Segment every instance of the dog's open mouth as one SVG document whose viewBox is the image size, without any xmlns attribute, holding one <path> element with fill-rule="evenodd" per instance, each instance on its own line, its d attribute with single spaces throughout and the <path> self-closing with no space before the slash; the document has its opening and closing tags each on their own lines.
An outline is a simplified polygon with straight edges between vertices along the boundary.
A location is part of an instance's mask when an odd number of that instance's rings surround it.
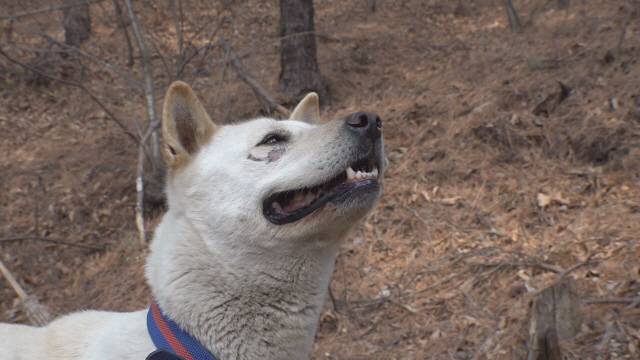
<svg viewBox="0 0 640 360">
<path fill-rule="evenodd" d="M 344 171 L 334 178 L 324 183 L 312 187 L 308 187 L 276 193 L 267 198 L 263 206 L 263 211 L 266 218 L 274 224 L 281 225 L 294 222 L 303 218 L 320 208 L 329 202 L 364 186 L 373 185 L 378 185 L 378 170 L 372 158 L 366 158 L 355 162 Z"/>
</svg>

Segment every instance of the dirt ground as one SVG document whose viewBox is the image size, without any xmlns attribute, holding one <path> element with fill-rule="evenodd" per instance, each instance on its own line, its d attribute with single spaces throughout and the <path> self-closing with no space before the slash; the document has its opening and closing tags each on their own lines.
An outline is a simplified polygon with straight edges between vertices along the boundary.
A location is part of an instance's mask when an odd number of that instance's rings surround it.
<svg viewBox="0 0 640 360">
<path fill-rule="evenodd" d="M 373 13 L 365 1 L 314 1 L 320 70 L 329 80 L 333 103 L 322 110 L 322 117 L 332 118 L 365 108 L 380 113 L 390 164 L 380 205 L 352 233 L 337 258 L 324 312 L 310 359 L 515 359 L 526 358 L 531 304 L 536 294 L 563 278 L 571 279 L 584 317 L 578 336 L 559 342 L 564 359 L 638 359 L 640 336 L 640 1 L 573 0 L 567 10 L 559 10 L 553 0 L 514 0 L 524 28 L 510 31 L 502 1 L 470 0 L 470 8 L 445 0 L 379 0 Z M 147 245 L 139 245 L 134 221 L 136 148 L 122 130 L 80 89 L 44 79 L 0 56 L 0 257 L 28 294 L 36 296 L 55 316 L 86 308 L 126 311 L 147 307 L 150 299 L 142 274 Z M 86 86 L 134 130 L 134 119 L 145 117 L 141 90 L 132 93 L 114 73 L 95 62 L 76 63 L 58 56 L 36 57 L 31 49 L 47 45 L 26 27 L 37 28 L 60 40 L 64 36 L 52 13 L 20 18 L 18 23 L 3 20 L 0 48 L 65 79 L 86 71 Z M 275 98 L 289 100 L 276 92 L 279 67 L 278 2 L 251 0 L 232 4 L 230 13 L 197 1 L 185 3 L 183 12 L 196 25 L 210 17 L 233 16 L 233 44 L 246 66 Z M 238 121 L 259 114 L 264 107 L 243 81 L 213 58 L 187 77 L 216 122 Z M 81 48 L 142 80 L 137 51 L 134 67 L 126 67 L 126 46 L 113 18 L 113 3 L 106 1 L 91 5 L 93 37 Z M 176 53 L 175 33 L 169 10 L 152 2 L 135 4 L 148 40 L 164 54 Z M 0 321 L 28 323 L 12 289 L 0 279 Z M 157 109 L 171 80 L 166 69 L 175 67 L 175 56 L 152 57 Z M 8 1 L 0 16 L 51 6 L 45 1 Z M 33 240 L 5 241 L 23 235 L 44 237 L 105 248 L 99 250 Z M 163 209 L 148 210 L 147 227 L 151 234 Z M 224 70 L 226 78 L 217 97 L 218 80 Z M 560 83 L 570 89 L 562 95 Z"/>
</svg>

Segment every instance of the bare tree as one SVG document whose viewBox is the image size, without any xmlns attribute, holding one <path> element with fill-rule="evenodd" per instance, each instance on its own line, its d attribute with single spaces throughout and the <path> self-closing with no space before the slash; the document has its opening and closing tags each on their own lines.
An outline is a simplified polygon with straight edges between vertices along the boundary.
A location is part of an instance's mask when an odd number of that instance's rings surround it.
<svg viewBox="0 0 640 360">
<path fill-rule="evenodd" d="M 329 100 L 328 88 L 324 77 L 320 74 L 318 66 L 314 28 L 314 12 L 312 0 L 280 0 L 281 28 L 281 69 L 278 87 L 279 91 L 290 93 L 297 97 L 311 91 L 317 92 L 320 96 L 321 101 L 325 102 Z"/>
<path fill-rule="evenodd" d="M 185 23 L 181 13 L 183 4 L 180 0 L 176 0 L 166 7 L 153 2 L 143 3 L 126 0 L 111 0 L 117 30 L 123 31 L 126 42 L 121 55 L 113 57 L 109 60 L 92 53 L 95 47 L 80 48 L 77 43 L 87 39 L 79 33 L 70 31 L 65 42 L 48 33 L 55 28 L 45 21 L 49 13 L 65 12 L 65 26 L 75 25 L 90 30 L 90 22 L 87 17 L 77 22 L 73 17 L 74 13 L 88 15 L 88 6 L 98 0 L 65 0 L 65 4 L 11 14 L 0 6 L 0 20 L 8 19 L 11 25 L 0 43 L 0 60 L 6 60 L 27 70 L 27 79 L 33 87 L 54 82 L 79 89 L 113 121 L 138 149 L 138 165 L 136 169 L 136 202 L 135 213 L 141 241 L 145 241 L 144 209 L 146 205 L 152 208 L 161 204 L 164 200 L 163 185 L 164 165 L 162 161 L 157 130 L 160 122 L 155 90 L 166 85 L 153 67 L 156 59 L 160 60 L 166 72 L 165 79 L 194 78 L 200 74 L 200 69 L 205 62 L 209 67 L 226 66 L 230 63 L 229 52 L 221 44 L 227 44 L 230 50 L 232 26 L 222 26 L 233 23 L 232 13 L 223 11 L 227 6 L 222 4 L 220 12 L 226 15 L 203 16 Z M 177 34 L 178 52 L 174 54 L 162 50 L 171 47 L 145 32 L 145 9 L 151 8 L 173 14 Z M 127 97 L 114 96 L 103 91 L 106 86 L 129 89 Z M 95 75 L 104 70 L 111 72 L 108 83 L 103 82 L 104 78 Z M 138 110 L 144 105 L 146 121 L 139 121 Z M 135 47 L 140 59 L 134 68 L 133 53 Z M 108 34 L 94 33 L 97 43 Z M 123 100 L 131 105 L 131 112 L 121 105 Z M 216 61 L 211 61 L 216 49 L 220 58 Z M 110 17 L 97 20 L 113 24 Z M 29 77 L 43 80 L 40 82 L 30 82 Z M 109 3 L 103 2 L 103 10 L 107 10 Z M 132 30 L 133 38 L 129 39 L 128 29 Z M 60 54 L 64 56 L 62 60 L 53 54 Z M 119 68 L 126 63 L 129 68 Z M 224 77 L 223 69 L 220 84 Z"/>
<path fill-rule="evenodd" d="M 80 6 L 70 6 L 63 9 L 63 23 L 65 34 L 65 43 L 70 46 L 77 46 L 89 39 L 91 32 L 91 27 L 90 8 L 88 3 Z M 65 0 L 65 5 L 70 5 L 77 4 L 77 0 Z"/>
</svg>

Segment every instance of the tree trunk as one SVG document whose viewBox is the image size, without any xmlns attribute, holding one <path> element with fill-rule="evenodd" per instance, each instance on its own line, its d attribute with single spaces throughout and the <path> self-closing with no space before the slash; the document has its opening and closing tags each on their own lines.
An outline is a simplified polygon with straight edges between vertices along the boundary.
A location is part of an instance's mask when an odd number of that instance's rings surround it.
<svg viewBox="0 0 640 360">
<path fill-rule="evenodd" d="M 512 0 L 503 0 L 504 3 L 507 11 L 508 19 L 510 27 L 512 30 L 516 29 L 520 29 L 522 26 L 520 19 L 516 10 L 514 6 L 513 5 Z"/>
<path fill-rule="evenodd" d="M 301 97 L 312 90 L 318 93 L 321 102 L 326 103 L 330 101 L 326 81 L 319 71 L 317 60 L 314 27 L 314 13 L 312 0 L 280 0 L 281 20 L 281 69 L 278 88 L 279 91 L 289 93 L 296 97 Z"/>
<path fill-rule="evenodd" d="M 91 31 L 90 11 L 88 3 L 87 5 L 81 5 L 70 7 L 63 9 L 63 23 L 65 34 L 65 43 L 70 46 L 78 46 L 85 41 L 89 39 Z M 78 0 L 65 0 L 65 4 L 76 4 Z"/>
</svg>

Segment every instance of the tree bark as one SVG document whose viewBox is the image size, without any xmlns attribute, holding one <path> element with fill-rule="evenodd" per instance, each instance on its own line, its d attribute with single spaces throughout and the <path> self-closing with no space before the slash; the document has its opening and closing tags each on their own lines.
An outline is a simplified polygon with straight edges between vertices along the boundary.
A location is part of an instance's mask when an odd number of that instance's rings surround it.
<svg viewBox="0 0 640 360">
<path fill-rule="evenodd" d="M 69 7 L 63 9 L 63 23 L 65 34 L 65 43 L 70 46 L 78 46 L 89 39 L 91 31 L 90 9 L 88 4 L 84 5 L 81 5 Z M 77 4 L 77 0 L 65 0 L 66 3 L 73 4 Z"/>
<path fill-rule="evenodd" d="M 302 97 L 307 93 L 313 91 L 317 92 L 322 103 L 330 102 L 327 84 L 318 67 L 314 29 L 314 12 L 312 0 L 280 0 L 281 17 L 280 21 L 281 29 L 281 71 L 279 77 L 278 91 L 289 93 L 296 97 Z"/>
</svg>

